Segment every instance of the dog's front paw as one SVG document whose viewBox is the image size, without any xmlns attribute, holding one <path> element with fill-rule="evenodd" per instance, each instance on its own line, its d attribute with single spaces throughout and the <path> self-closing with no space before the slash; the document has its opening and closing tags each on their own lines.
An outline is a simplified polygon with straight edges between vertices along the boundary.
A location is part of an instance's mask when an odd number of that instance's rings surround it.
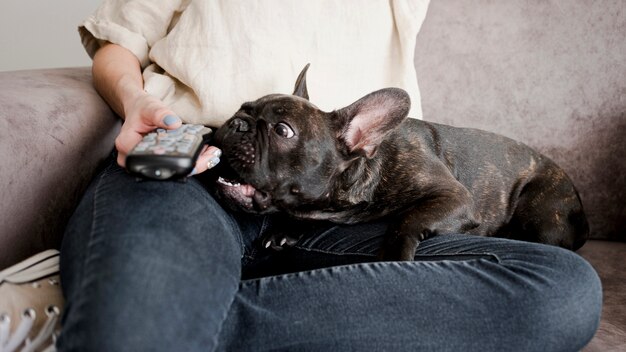
<svg viewBox="0 0 626 352">
<path fill-rule="evenodd" d="M 299 239 L 281 234 L 269 234 L 263 238 L 261 243 L 263 247 L 267 249 L 271 248 L 273 250 L 279 251 L 285 248 L 292 247 L 297 243 Z"/>
<path fill-rule="evenodd" d="M 413 261 L 415 257 L 415 253 L 420 241 L 414 236 L 396 236 L 392 239 L 387 239 L 384 244 L 378 256 L 381 261 Z"/>
</svg>

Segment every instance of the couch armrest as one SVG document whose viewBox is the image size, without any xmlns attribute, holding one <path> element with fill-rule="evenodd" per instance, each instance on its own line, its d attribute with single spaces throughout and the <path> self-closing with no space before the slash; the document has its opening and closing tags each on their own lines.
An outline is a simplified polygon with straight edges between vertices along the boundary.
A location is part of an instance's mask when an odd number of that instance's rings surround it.
<svg viewBox="0 0 626 352">
<path fill-rule="evenodd" d="M 0 269 L 44 249 L 58 247 L 63 230 L 79 199 L 102 160 L 110 154 L 120 125 L 119 120 L 93 88 L 90 68 L 68 68 L 64 69 L 32 70 L 0 73 L 0 200 Z"/>
</svg>

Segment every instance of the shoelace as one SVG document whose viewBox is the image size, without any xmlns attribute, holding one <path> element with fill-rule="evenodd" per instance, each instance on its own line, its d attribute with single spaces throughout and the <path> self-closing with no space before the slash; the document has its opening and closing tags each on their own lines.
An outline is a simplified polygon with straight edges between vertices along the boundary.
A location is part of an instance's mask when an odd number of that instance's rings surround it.
<svg viewBox="0 0 626 352">
<path fill-rule="evenodd" d="M 35 310 L 31 309 L 27 309 L 22 313 L 20 322 L 12 335 L 10 333 L 11 318 L 6 314 L 0 315 L 0 352 L 14 352 L 19 346 L 24 345 L 20 352 L 32 352 L 41 347 L 52 336 L 52 341 L 51 345 L 46 347 L 43 351 L 48 352 L 56 351 L 54 344 L 56 337 L 54 333 L 55 324 L 59 318 L 60 314 L 58 307 L 54 306 L 49 306 L 46 310 L 47 319 L 36 337 L 32 339 L 27 338 L 31 332 L 36 316 Z"/>
<path fill-rule="evenodd" d="M 59 267 L 59 252 L 56 250 L 47 250 L 36 255 L 20 263 L 0 272 L 0 284 L 5 281 L 13 283 L 24 283 L 57 272 Z"/>
<path fill-rule="evenodd" d="M 34 338 L 28 338 L 32 331 L 37 314 L 35 310 L 31 308 L 25 309 L 21 315 L 19 323 L 11 335 L 11 317 L 5 313 L 0 315 L 0 352 L 14 352 L 21 346 L 20 352 L 32 352 L 39 350 L 46 352 L 52 352 L 56 351 L 55 345 L 56 339 L 55 326 L 60 317 L 61 312 L 58 307 L 52 305 L 47 307 L 45 311 L 46 319 L 42 327 Z M 0 285 L 5 281 L 16 284 L 22 284 L 53 273 L 58 272 L 58 258 L 59 252 L 55 250 L 48 250 L 32 257 L 12 267 L 0 272 Z M 49 341 L 52 336 L 52 342 L 47 346 L 43 345 Z"/>
</svg>

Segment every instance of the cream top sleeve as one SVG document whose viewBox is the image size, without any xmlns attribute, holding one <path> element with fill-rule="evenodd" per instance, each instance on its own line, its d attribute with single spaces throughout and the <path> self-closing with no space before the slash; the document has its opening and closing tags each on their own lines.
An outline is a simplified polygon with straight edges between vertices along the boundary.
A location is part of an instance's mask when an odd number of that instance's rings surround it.
<svg viewBox="0 0 626 352">
<path fill-rule="evenodd" d="M 167 0 L 159 1 L 157 7 L 154 0 L 104 0 L 95 12 L 84 21 L 78 28 L 83 45 L 92 59 L 98 48 L 106 41 L 120 45 L 131 51 L 140 61 L 143 69 L 150 63 L 149 54 L 150 49 L 156 42 L 165 37 L 176 15 L 183 11 L 189 1 L 183 0 Z"/>
</svg>

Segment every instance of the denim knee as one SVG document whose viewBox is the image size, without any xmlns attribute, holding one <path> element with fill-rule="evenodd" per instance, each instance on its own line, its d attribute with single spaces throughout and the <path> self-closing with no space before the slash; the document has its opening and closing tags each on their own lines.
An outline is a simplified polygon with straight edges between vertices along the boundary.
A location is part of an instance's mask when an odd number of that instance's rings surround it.
<svg viewBox="0 0 626 352">
<path fill-rule="evenodd" d="M 95 182 L 77 210 L 65 236 L 62 251 L 62 280 L 67 303 L 64 318 L 64 328 L 59 340 L 59 350 L 195 350 L 202 346 L 214 346 L 219 327 L 238 287 L 242 252 L 239 229 L 234 221 L 206 192 L 194 179 L 187 182 L 136 182 L 123 172 L 111 167 Z M 203 321 L 203 324 L 188 324 L 194 321 Z M 181 340 L 181 336 L 196 337 Z"/>
<path fill-rule="evenodd" d="M 519 302 L 511 305 L 511 309 L 520 309 L 516 315 L 525 321 L 516 332 L 525 337 L 526 342 L 530 343 L 528 350 L 563 351 L 572 351 L 581 350 L 593 337 L 599 326 L 602 304 L 602 289 L 600 280 L 597 274 L 590 264 L 574 252 L 551 246 L 542 246 L 544 262 L 530 262 L 513 269 L 517 271 L 520 276 L 528 279 L 524 296 L 519 298 Z M 531 347 L 533 343 L 538 343 L 536 347 Z M 523 327 L 528 328 L 525 332 Z"/>
</svg>

